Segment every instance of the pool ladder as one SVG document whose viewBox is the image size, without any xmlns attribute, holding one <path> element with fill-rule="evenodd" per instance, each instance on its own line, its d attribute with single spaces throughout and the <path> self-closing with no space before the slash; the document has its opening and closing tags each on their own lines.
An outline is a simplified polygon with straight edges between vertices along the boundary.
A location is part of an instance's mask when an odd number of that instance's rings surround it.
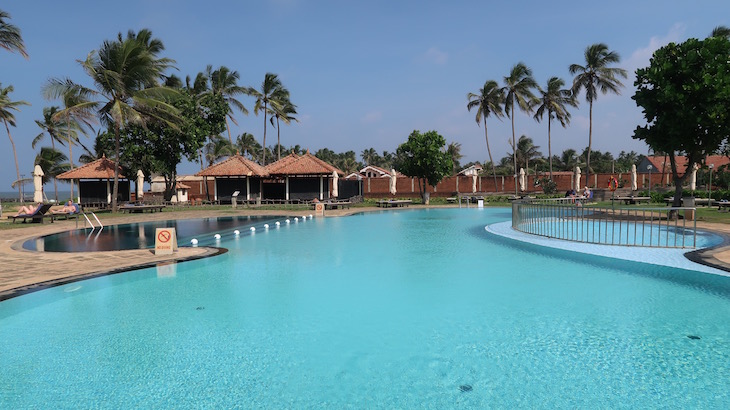
<svg viewBox="0 0 730 410">
<path fill-rule="evenodd" d="M 96 229 L 96 228 L 89 218 L 87 214 L 84 211 L 82 214 L 86 220 L 92 228 L 92 231 Z M 100 221 L 98 217 L 96 216 L 94 212 L 90 212 L 91 214 L 97 222 L 99 226 L 98 227 L 98 228 L 103 229 L 103 225 Z"/>
</svg>

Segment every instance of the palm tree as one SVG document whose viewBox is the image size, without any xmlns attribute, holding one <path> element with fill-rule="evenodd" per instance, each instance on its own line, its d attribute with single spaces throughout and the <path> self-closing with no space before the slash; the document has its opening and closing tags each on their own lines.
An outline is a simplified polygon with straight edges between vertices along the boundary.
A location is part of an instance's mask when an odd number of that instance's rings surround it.
<svg viewBox="0 0 730 410">
<path fill-rule="evenodd" d="M 0 10 L 0 47 L 11 52 L 17 52 L 27 59 L 28 55 L 25 48 L 24 42 L 22 38 L 20 29 L 13 25 L 8 23 L 5 19 L 10 19 L 10 15 L 6 12 Z"/>
<path fill-rule="evenodd" d="M 293 121 L 299 122 L 293 115 L 297 115 L 296 107 L 289 99 L 289 90 L 283 89 L 286 94 L 286 98 L 282 93 L 283 100 L 277 101 L 272 101 L 273 115 L 270 120 L 273 127 L 274 123 L 274 119 L 276 119 L 277 137 L 277 161 L 281 159 L 280 130 L 280 126 L 279 122 L 281 118 L 281 121 L 288 125 Z"/>
<path fill-rule="evenodd" d="M 524 163 L 524 167 L 526 171 L 529 171 L 529 164 L 531 160 L 537 160 L 542 158 L 542 153 L 537 150 L 541 147 L 535 146 L 532 139 L 524 135 L 522 135 L 517 142 L 517 147 L 514 151 L 517 157 L 518 164 Z"/>
<path fill-rule="evenodd" d="M 573 81 L 572 89 L 573 95 L 577 95 L 585 87 L 586 100 L 589 104 L 589 138 L 588 149 L 586 159 L 586 181 L 590 181 L 590 155 L 592 144 L 592 121 L 593 103 L 598 97 L 599 89 L 603 95 L 609 92 L 620 94 L 620 89 L 623 85 L 617 77 L 627 78 L 627 73 L 624 69 L 613 67 L 609 67 L 609 65 L 620 61 L 620 57 L 618 53 L 608 50 L 608 46 L 602 43 L 597 43 L 586 48 L 585 53 L 585 57 L 586 65 L 570 64 L 569 71 L 571 75 L 576 75 Z"/>
<path fill-rule="evenodd" d="M 498 118 L 503 117 L 503 107 L 505 98 L 503 89 L 499 88 L 497 82 L 492 80 L 488 80 L 478 94 L 470 93 L 466 97 L 470 100 L 466 107 L 470 112 L 472 108 L 478 108 L 475 119 L 478 126 L 483 120 L 484 126 L 486 143 L 489 157 L 489 161 L 492 165 L 495 188 L 498 186 L 496 172 L 489 144 L 486 119 L 491 114 Z"/>
<path fill-rule="evenodd" d="M 233 109 L 234 107 L 247 116 L 248 110 L 235 96 L 248 94 L 248 88 L 237 85 L 240 76 L 237 71 L 231 71 L 228 67 L 222 66 L 213 72 L 212 65 L 206 67 L 205 75 L 210 82 L 210 88 L 206 92 L 215 95 L 221 95 L 230 108 L 226 120 L 226 125 L 229 142 L 232 144 L 230 129 L 228 122 L 229 117 L 234 124 L 239 125 L 233 115 Z"/>
<path fill-rule="evenodd" d="M 11 111 L 19 111 L 19 106 L 26 105 L 31 105 L 25 101 L 11 101 L 9 94 L 14 91 L 13 85 L 3 88 L 0 82 L 0 118 L 4 124 L 7 132 L 8 137 L 10 140 L 15 162 L 16 172 L 18 182 L 21 179 L 16 150 L 10 131 L 10 126 L 16 127 L 14 113 Z M 22 204 L 23 201 L 21 182 L 18 184 L 19 199 Z"/>
<path fill-rule="evenodd" d="M 452 161 L 452 175 L 455 175 L 458 171 L 460 167 L 460 160 L 464 157 L 461 153 L 461 147 L 462 147 L 461 143 L 453 142 L 448 144 L 446 151 L 451 159 Z"/>
<path fill-rule="evenodd" d="M 115 163 L 119 165 L 121 131 L 128 124 L 136 124 L 143 125 L 152 119 L 164 122 L 175 128 L 179 120 L 176 109 L 167 102 L 167 98 L 178 93 L 169 88 L 157 85 L 163 74 L 163 70 L 169 67 L 171 60 L 157 58 L 157 53 L 162 49 L 159 41 L 149 42 L 146 33 L 141 42 L 131 32 L 126 39 L 122 39 L 120 34 L 118 41 L 105 41 L 98 51 L 92 51 L 85 60 L 79 63 L 95 84 L 96 90 L 84 89 L 85 93 L 92 94 L 100 97 L 98 113 L 102 122 L 113 129 L 115 138 Z M 51 81 L 48 93 L 53 96 L 62 96 L 69 92 L 69 87 L 62 87 L 63 81 Z M 118 180 L 118 165 L 114 173 L 114 181 L 112 197 L 112 211 L 117 212 Z M 145 29 L 140 34 L 149 32 Z M 150 48 L 150 43 L 156 47 Z M 88 106 L 86 101 L 82 106 Z"/>
<path fill-rule="evenodd" d="M 247 133 L 243 133 L 237 137 L 236 146 L 240 153 L 244 156 L 248 155 L 252 160 L 257 161 L 258 154 L 261 150 L 261 146 L 256 140 L 253 134 Z"/>
<path fill-rule="evenodd" d="M 522 111 L 529 113 L 536 99 L 531 90 L 538 87 L 532 76 L 532 71 L 524 63 L 520 62 L 511 69 L 509 76 L 504 77 L 505 86 L 502 89 L 505 95 L 505 102 L 504 107 L 506 115 L 511 118 L 512 124 L 512 141 L 513 153 L 514 175 L 517 176 L 517 161 L 515 145 L 514 107 L 516 103 Z M 515 197 L 517 194 L 517 184 L 515 184 Z"/>
<path fill-rule="evenodd" d="M 567 110 L 566 105 L 576 107 L 577 103 L 571 91 L 567 89 L 561 89 L 565 84 L 563 80 L 557 77 L 553 77 L 548 80 L 547 90 L 544 90 L 538 87 L 541 97 L 538 103 L 539 105 L 535 112 L 534 119 L 539 122 L 547 111 L 548 117 L 548 146 L 549 168 L 550 180 L 553 180 L 551 141 L 551 122 L 553 118 L 557 119 L 564 128 L 569 124 L 571 115 Z"/>
<path fill-rule="evenodd" d="M 204 146 L 205 156 L 209 166 L 213 165 L 217 161 L 222 158 L 236 154 L 236 147 L 223 137 L 219 136 L 215 136 Z"/>
<path fill-rule="evenodd" d="M 574 149 L 566 149 L 561 153 L 560 160 L 560 166 L 563 171 L 570 171 L 574 170 L 576 166 L 582 165 L 582 160 Z"/>
<path fill-rule="evenodd" d="M 266 73 L 265 78 L 261 85 L 261 89 L 257 90 L 253 88 L 248 89 L 249 95 L 254 96 L 256 100 L 254 111 L 257 115 L 261 111 L 264 115 L 264 132 L 261 147 L 266 147 L 266 125 L 267 115 L 272 113 L 271 102 L 281 101 L 288 97 L 288 93 L 283 87 L 281 82 L 276 74 L 270 73 Z M 263 152 L 261 165 L 266 165 L 266 149 L 264 148 Z"/>
<path fill-rule="evenodd" d="M 43 184 L 47 183 L 49 179 L 53 178 L 54 182 L 55 198 L 57 204 L 58 202 L 58 194 L 56 186 L 56 176 L 64 172 L 68 171 L 70 167 L 67 161 L 68 159 L 64 154 L 54 148 L 42 147 L 39 154 L 35 157 L 35 164 L 40 165 L 44 173 L 42 180 Z"/>
<path fill-rule="evenodd" d="M 362 151 L 361 154 L 362 161 L 367 165 L 374 165 L 374 162 L 378 156 L 378 155 L 377 151 L 373 148 L 369 148 Z"/>
<path fill-rule="evenodd" d="M 730 39 L 730 29 L 726 26 L 716 26 L 712 31 L 710 35 L 710 37 L 720 37 L 728 39 Z"/>
<path fill-rule="evenodd" d="M 62 146 L 67 142 L 71 145 L 74 140 L 79 140 L 75 129 L 76 124 L 67 123 L 56 115 L 61 110 L 56 106 L 43 108 L 43 121 L 35 120 L 35 122 L 43 131 L 37 136 L 33 140 L 31 145 L 33 149 L 48 133 L 51 141 L 51 147 L 55 152 L 55 142 L 58 141 Z M 58 200 L 57 182 L 54 177 L 54 189 L 56 202 Z M 71 191 L 71 196 L 73 199 L 73 185 Z M 64 162 L 69 158 L 64 156 Z"/>
</svg>

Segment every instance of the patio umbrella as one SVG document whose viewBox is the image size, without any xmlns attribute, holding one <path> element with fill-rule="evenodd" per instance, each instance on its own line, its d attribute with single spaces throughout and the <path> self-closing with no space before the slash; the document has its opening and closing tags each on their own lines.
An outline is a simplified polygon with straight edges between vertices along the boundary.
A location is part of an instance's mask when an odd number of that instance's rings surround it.
<svg viewBox="0 0 730 410">
<path fill-rule="evenodd" d="M 637 179 L 637 169 L 635 164 L 633 164 L 631 170 L 631 187 L 632 191 L 636 191 L 638 188 Z"/>
<path fill-rule="evenodd" d="M 476 175 L 472 175 L 472 192 L 475 193 L 477 192 L 477 175 L 475 174 Z"/>
<path fill-rule="evenodd" d="M 136 185 L 136 192 L 137 190 L 136 196 L 137 200 L 141 200 L 144 194 L 143 192 L 144 182 L 144 175 L 142 171 L 143 170 L 138 170 L 137 174 Z"/>
<path fill-rule="evenodd" d="M 396 194 L 396 171 L 393 169 L 391 169 L 390 183 L 389 190 L 392 196 Z"/>
<path fill-rule="evenodd" d="M 338 181 L 339 177 L 337 173 L 337 171 L 333 171 L 332 177 L 333 179 L 332 185 L 333 183 L 332 192 L 332 197 L 338 197 Z"/>
<path fill-rule="evenodd" d="M 581 171 L 580 167 L 576 166 L 575 169 L 575 191 L 577 192 L 581 190 Z"/>
<path fill-rule="evenodd" d="M 35 165 L 33 173 L 34 193 L 34 202 L 39 203 L 43 203 L 43 187 L 42 178 L 44 175 L 44 173 L 40 166 L 41 165 Z"/>
<path fill-rule="evenodd" d="M 519 175 L 519 183 L 520 191 L 525 191 L 525 187 L 526 183 L 525 179 L 526 179 L 525 175 L 525 171 L 524 168 L 520 168 Z"/>
<path fill-rule="evenodd" d="M 696 188 L 697 172 L 698 166 L 696 163 L 693 168 L 692 172 L 690 176 L 690 190 L 695 192 Z"/>
</svg>

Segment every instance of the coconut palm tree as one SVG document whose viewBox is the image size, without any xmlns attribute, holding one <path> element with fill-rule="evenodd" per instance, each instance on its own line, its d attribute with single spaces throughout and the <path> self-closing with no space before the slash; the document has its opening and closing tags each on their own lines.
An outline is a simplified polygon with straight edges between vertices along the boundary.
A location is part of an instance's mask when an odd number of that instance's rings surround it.
<svg viewBox="0 0 730 410">
<path fill-rule="evenodd" d="M 244 156 L 248 155 L 252 160 L 256 161 L 261 150 L 261 146 L 256 140 L 253 134 L 247 133 L 243 133 L 237 137 L 236 146 L 239 152 Z"/>
<path fill-rule="evenodd" d="M 40 166 L 44 173 L 42 180 L 43 184 L 47 183 L 50 179 L 54 180 L 55 199 L 58 204 L 58 194 L 56 186 L 56 176 L 69 170 L 70 168 L 67 157 L 62 152 L 50 147 L 42 147 L 35 159 L 35 164 Z"/>
<path fill-rule="evenodd" d="M 488 80 L 477 94 L 471 93 L 467 94 L 468 101 L 467 108 L 470 112 L 472 108 L 477 108 L 475 120 L 478 125 L 483 121 L 484 122 L 485 138 L 489 157 L 489 161 L 492 165 L 493 175 L 496 190 L 497 182 L 496 169 L 493 160 L 489 144 L 486 119 L 492 114 L 498 118 L 503 117 L 503 106 L 505 101 L 504 90 L 499 87 L 496 81 Z"/>
<path fill-rule="evenodd" d="M 529 171 L 529 165 L 530 161 L 538 160 L 542 157 L 542 153 L 537 150 L 541 147 L 535 146 L 532 139 L 524 135 L 522 135 L 517 142 L 517 147 L 514 151 L 517 157 L 518 164 L 524 164 L 525 171 Z"/>
<path fill-rule="evenodd" d="M 260 90 L 253 88 L 248 88 L 248 94 L 256 98 L 254 110 L 257 116 L 259 112 L 263 112 L 264 118 L 264 130 L 262 143 L 261 146 L 266 148 L 266 125 L 267 115 L 274 113 L 271 107 L 272 102 L 281 101 L 288 98 L 288 92 L 283 87 L 281 82 L 276 74 L 266 72 L 264 81 L 262 82 Z M 261 165 L 266 165 L 266 149 L 263 149 Z"/>
<path fill-rule="evenodd" d="M 592 123 L 593 103 L 598 97 L 598 90 L 603 94 L 610 92 L 616 94 L 620 94 L 620 87 L 624 86 L 617 77 L 627 78 L 627 74 L 626 70 L 615 67 L 609 67 L 609 65 L 620 62 L 620 57 L 618 53 L 608 50 L 608 46 L 602 43 L 598 43 L 587 47 L 584 54 L 585 60 L 585 65 L 573 64 L 569 65 L 569 71 L 571 75 L 576 75 L 573 81 L 572 90 L 573 94 L 577 96 L 582 89 L 585 89 L 585 96 L 586 100 L 589 104 L 589 140 L 586 158 L 586 181 L 590 181 L 590 155 L 592 144 Z"/>
<path fill-rule="evenodd" d="M 536 99 L 531 89 L 537 88 L 537 84 L 532 76 L 532 71 L 524 63 L 520 62 L 511 68 L 509 76 L 504 77 L 505 86 L 502 89 L 505 95 L 505 102 L 504 107 L 506 115 L 511 118 L 512 126 L 512 141 L 513 153 L 514 175 L 517 176 L 517 160 L 515 147 L 516 145 L 514 119 L 515 104 L 523 111 L 527 113 L 531 113 L 531 108 Z M 517 195 L 517 184 L 515 184 L 515 195 Z"/>
<path fill-rule="evenodd" d="M 0 9 L 0 47 L 11 52 L 17 52 L 27 59 L 28 57 L 24 42 L 22 38 L 20 29 L 6 21 L 10 19 L 11 15 Z"/>
<path fill-rule="evenodd" d="M 239 125 L 233 115 L 233 108 L 237 109 L 248 116 L 248 110 L 236 97 L 240 95 L 247 95 L 249 89 L 245 87 L 236 84 L 240 77 L 238 71 L 231 71 L 228 67 L 222 66 L 214 71 L 211 65 L 207 65 L 205 75 L 210 82 L 210 86 L 205 93 L 209 93 L 213 95 L 221 95 L 230 108 L 226 120 L 226 126 L 229 142 L 232 144 L 230 129 L 228 122 L 229 117 L 234 124 Z"/>
<path fill-rule="evenodd" d="M 232 144 L 227 140 L 220 136 L 215 136 L 204 146 L 205 156 L 209 167 L 220 159 L 226 157 L 236 154 L 236 146 Z"/>
<path fill-rule="evenodd" d="M 277 136 L 277 161 L 281 159 L 280 129 L 280 120 L 288 125 L 293 121 L 299 121 L 293 116 L 297 114 L 296 107 L 289 99 L 289 92 L 285 88 L 286 98 L 282 93 L 282 100 L 276 101 L 272 101 L 273 116 L 269 119 L 273 127 L 274 125 L 274 119 L 276 120 Z"/>
<path fill-rule="evenodd" d="M 15 127 L 15 117 L 13 111 L 19 111 L 19 107 L 23 105 L 31 105 L 25 101 L 13 101 L 10 99 L 10 95 L 14 90 L 13 86 L 10 86 L 3 88 L 0 82 L 0 118 L 5 126 L 8 137 L 10 141 L 13 152 L 15 163 L 17 178 L 18 182 L 21 179 L 16 149 L 10 131 L 10 126 Z M 17 183 L 18 187 L 19 199 L 22 204 L 23 201 L 21 184 Z"/>
<path fill-rule="evenodd" d="M 43 131 L 32 140 L 32 149 L 48 134 L 51 141 L 51 148 L 55 151 L 55 142 L 58 141 L 62 146 L 66 143 L 73 144 L 73 141 L 78 140 L 77 130 L 78 126 L 75 122 L 67 123 L 66 118 L 57 116 L 60 110 L 57 106 L 43 108 L 43 121 L 35 120 L 35 122 Z M 56 202 L 58 200 L 57 182 L 54 177 L 54 189 Z M 71 190 L 71 196 L 73 199 L 73 184 Z M 68 160 L 69 157 L 64 156 L 64 161 Z"/>
<path fill-rule="evenodd" d="M 730 29 L 726 26 L 716 26 L 712 31 L 710 35 L 710 37 L 720 37 L 728 39 L 730 39 Z"/>
<path fill-rule="evenodd" d="M 366 149 L 361 152 L 361 156 L 362 160 L 365 165 L 373 165 L 378 157 L 379 156 L 377 152 L 374 148 L 368 148 L 370 149 Z"/>
<path fill-rule="evenodd" d="M 557 77 L 553 77 L 548 80 L 547 88 L 544 90 L 538 86 L 538 90 L 541 95 L 533 118 L 538 122 L 542 120 L 545 113 L 547 112 L 548 122 L 548 147 L 549 169 L 550 180 L 553 180 L 551 141 L 551 122 L 553 118 L 557 119 L 564 128 L 569 124 L 571 115 L 567 110 L 567 106 L 577 107 L 577 103 L 572 93 L 569 89 L 561 89 L 565 84 L 563 80 Z"/>
<path fill-rule="evenodd" d="M 452 161 L 452 175 L 455 175 L 458 171 L 460 167 L 460 160 L 464 157 L 461 153 L 462 144 L 457 142 L 452 142 L 447 145 L 446 151 Z"/>
<path fill-rule="evenodd" d="M 105 41 L 98 51 L 92 51 L 85 60 L 80 62 L 81 66 L 94 83 L 96 90 L 84 89 L 84 93 L 92 94 L 100 98 L 98 114 L 102 123 L 113 129 L 115 140 L 115 163 L 119 165 L 121 131 L 128 124 L 143 124 L 152 119 L 164 122 L 173 127 L 179 122 L 178 111 L 167 100 L 178 93 L 168 87 L 157 85 L 163 76 L 163 70 L 169 67 L 172 60 L 158 58 L 157 54 L 162 48 L 158 41 L 150 41 L 144 30 L 143 42 L 131 33 L 124 40 L 121 36 L 115 41 Z M 69 92 L 69 87 L 59 87 L 63 82 L 55 80 L 51 82 L 47 91 L 48 95 L 59 97 Z M 117 212 L 118 180 L 118 167 L 115 167 L 112 200 L 112 211 Z M 154 48 L 149 48 L 150 44 L 154 44 Z M 88 102 L 82 104 L 87 107 Z"/>
</svg>

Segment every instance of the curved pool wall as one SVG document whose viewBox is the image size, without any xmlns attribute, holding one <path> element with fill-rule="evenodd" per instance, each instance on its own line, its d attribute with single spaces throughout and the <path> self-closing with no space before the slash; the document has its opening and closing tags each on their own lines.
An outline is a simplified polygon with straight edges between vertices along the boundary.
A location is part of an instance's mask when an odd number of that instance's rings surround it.
<svg viewBox="0 0 730 410">
<path fill-rule="evenodd" d="M 155 244 L 155 232 L 157 228 L 176 228 L 177 240 L 181 246 L 188 245 L 193 238 L 198 239 L 200 246 L 215 243 L 212 235 L 219 233 L 232 236 L 234 230 L 240 230 L 246 235 L 251 227 L 266 224 L 274 225 L 276 221 L 283 221 L 285 217 L 275 216 L 231 216 L 224 217 L 157 221 L 106 226 L 102 229 L 78 229 L 45 236 L 26 241 L 23 245 L 23 249 L 56 252 L 106 251 L 153 248 Z"/>
<path fill-rule="evenodd" d="M 0 303 L 0 407 L 15 408 L 174 408 L 193 407 L 218 408 L 502 408 L 506 407 L 585 408 L 724 408 L 730 399 L 726 381 L 730 375 L 730 278 L 695 271 L 587 255 L 518 242 L 486 231 L 484 227 L 510 220 L 510 212 L 499 209 L 437 209 L 387 212 L 339 218 L 321 218 L 240 237 L 225 237 L 219 245 L 230 250 L 221 256 L 92 279 L 32 293 Z"/>
</svg>

